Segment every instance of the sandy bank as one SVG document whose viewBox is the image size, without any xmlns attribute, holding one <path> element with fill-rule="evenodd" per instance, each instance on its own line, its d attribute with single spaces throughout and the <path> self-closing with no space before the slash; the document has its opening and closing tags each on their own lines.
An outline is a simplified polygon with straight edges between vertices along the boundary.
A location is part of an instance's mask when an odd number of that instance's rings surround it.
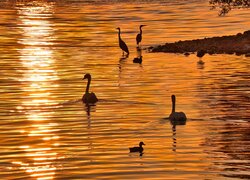
<svg viewBox="0 0 250 180">
<path fill-rule="evenodd" d="M 159 45 L 154 47 L 150 47 L 147 49 L 151 52 L 156 52 L 177 53 L 182 53 L 195 52 L 200 50 L 204 50 L 208 52 L 210 54 L 234 54 L 239 55 L 246 54 L 246 56 L 250 56 L 250 30 L 248 30 L 243 33 L 239 33 L 236 35 L 225 36 L 219 37 L 215 37 L 200 39 L 181 41 L 180 41 L 173 43 L 167 43 L 164 45 Z"/>
</svg>

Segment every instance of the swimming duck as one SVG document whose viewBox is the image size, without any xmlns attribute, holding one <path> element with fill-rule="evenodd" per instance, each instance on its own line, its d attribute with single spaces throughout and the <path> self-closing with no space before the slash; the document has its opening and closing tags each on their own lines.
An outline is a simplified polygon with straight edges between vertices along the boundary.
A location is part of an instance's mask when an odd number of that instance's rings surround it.
<svg viewBox="0 0 250 180">
<path fill-rule="evenodd" d="M 84 79 L 88 79 L 88 80 L 85 93 L 82 98 L 82 101 L 87 104 L 93 104 L 97 102 L 98 100 L 98 99 L 95 94 L 96 93 L 90 92 L 92 93 L 89 93 L 89 89 L 91 80 L 91 76 L 88 72 L 83 78 L 84 81 Z"/>
<path fill-rule="evenodd" d="M 206 53 L 206 51 L 204 50 L 198 50 L 197 53 L 197 57 L 202 58 Z"/>
<path fill-rule="evenodd" d="M 142 145 L 146 145 L 142 142 L 140 142 L 139 145 L 139 147 L 133 147 L 129 148 L 130 152 L 138 152 L 142 153 L 144 149 L 143 149 Z"/>
<path fill-rule="evenodd" d="M 142 62 L 142 56 L 138 56 L 140 57 L 136 57 L 133 59 L 133 63 L 137 63 L 141 64 Z"/>
<path fill-rule="evenodd" d="M 169 114 L 169 119 L 172 121 L 186 121 L 187 118 L 186 117 L 185 113 L 181 112 L 175 112 L 175 105 L 176 99 L 175 95 L 173 95 L 171 96 L 172 102 L 172 111 L 170 115 Z"/>
<path fill-rule="evenodd" d="M 197 51 L 197 52 L 196 56 L 199 57 L 199 61 L 197 63 L 201 65 L 206 64 L 204 63 L 206 62 L 202 61 L 202 57 L 207 53 L 205 50 L 201 50 Z"/>
</svg>

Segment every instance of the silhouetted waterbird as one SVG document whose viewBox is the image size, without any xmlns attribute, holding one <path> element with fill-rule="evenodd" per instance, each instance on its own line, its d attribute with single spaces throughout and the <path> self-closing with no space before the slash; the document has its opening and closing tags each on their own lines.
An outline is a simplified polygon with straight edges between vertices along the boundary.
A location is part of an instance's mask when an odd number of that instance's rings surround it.
<svg viewBox="0 0 250 180">
<path fill-rule="evenodd" d="M 139 147 L 133 147 L 129 148 L 130 152 L 138 152 L 142 153 L 144 149 L 143 149 L 142 145 L 146 145 L 142 142 L 140 142 L 139 145 Z"/>
<path fill-rule="evenodd" d="M 186 121 L 187 118 L 186 117 L 185 113 L 181 112 L 175 112 L 175 107 L 176 99 L 175 95 L 173 95 L 171 96 L 172 102 L 172 111 L 170 115 L 169 114 L 169 119 L 172 121 Z"/>
<path fill-rule="evenodd" d="M 138 56 L 140 57 L 136 57 L 133 59 L 133 63 L 137 63 L 141 64 L 142 62 L 142 56 Z"/>
<path fill-rule="evenodd" d="M 196 56 L 199 57 L 199 61 L 197 63 L 202 65 L 206 62 L 203 62 L 201 58 L 207 53 L 205 50 L 198 50 Z"/>
<path fill-rule="evenodd" d="M 91 81 L 91 76 L 88 72 L 84 77 L 83 80 L 86 79 L 88 80 L 85 93 L 82 98 L 82 101 L 87 104 L 93 104 L 97 102 L 98 100 L 98 99 L 95 94 L 96 93 L 90 92 L 92 93 L 89 93 L 89 89 Z"/>
<path fill-rule="evenodd" d="M 202 58 L 206 53 L 206 51 L 204 50 L 198 50 L 197 53 L 197 57 Z"/>
<path fill-rule="evenodd" d="M 139 30 L 140 28 L 140 32 L 141 33 L 137 34 L 136 39 L 137 47 L 139 47 L 139 44 L 142 40 L 142 27 L 147 25 L 140 25 Z"/>
<path fill-rule="evenodd" d="M 124 50 L 127 54 L 128 55 L 129 55 L 129 51 L 127 46 L 125 42 L 121 39 L 121 31 L 119 26 L 118 28 L 117 28 L 119 32 L 118 33 L 119 45 L 123 52 L 123 56 L 124 54 Z"/>
</svg>

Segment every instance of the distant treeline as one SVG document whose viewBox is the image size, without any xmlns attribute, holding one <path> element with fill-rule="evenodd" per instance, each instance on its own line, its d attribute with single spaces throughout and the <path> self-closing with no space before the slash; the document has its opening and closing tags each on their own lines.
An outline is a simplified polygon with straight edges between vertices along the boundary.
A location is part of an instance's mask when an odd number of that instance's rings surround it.
<svg viewBox="0 0 250 180">
<path fill-rule="evenodd" d="M 218 8 L 220 9 L 219 14 L 220 16 L 223 15 L 227 14 L 230 10 L 237 8 L 249 8 L 250 6 L 250 0 L 209 0 L 209 4 L 212 5 L 212 8 Z"/>
</svg>

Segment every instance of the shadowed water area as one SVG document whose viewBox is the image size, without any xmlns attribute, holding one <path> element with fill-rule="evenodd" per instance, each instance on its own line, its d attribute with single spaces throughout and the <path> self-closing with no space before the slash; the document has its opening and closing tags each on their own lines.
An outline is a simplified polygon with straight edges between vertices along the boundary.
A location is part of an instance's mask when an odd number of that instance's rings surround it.
<svg viewBox="0 0 250 180">
<path fill-rule="evenodd" d="M 160 1 L 39 1 L 28 2 L 4 0 L 0 2 L 0 156 L 0 179 L 207 179 L 249 179 L 250 149 L 250 96 L 249 79 L 250 57 L 230 55 L 205 55 L 202 59 L 206 64 L 197 64 L 198 58 L 193 53 L 188 57 L 178 54 L 140 52 L 142 57 L 142 64 L 133 64 L 133 59 L 138 55 L 135 38 L 141 24 L 148 25 L 143 28 L 142 48 L 166 42 L 234 34 L 250 29 L 249 9 L 232 10 L 225 17 L 219 17 L 217 10 L 210 10 L 208 2 L 192 0 Z M 100 100 L 95 106 L 86 106 L 81 101 L 87 81 L 82 79 L 85 73 L 90 73 L 92 77 L 90 91 L 94 92 Z M 184 111 L 188 119 L 186 123 L 174 125 L 167 119 L 171 111 L 171 94 L 176 94 L 176 111 Z M 117 27 L 121 28 L 122 38 L 128 45 L 130 53 L 129 58 L 121 58 L 122 52 L 118 46 Z M 145 143 L 143 154 L 129 152 L 129 147 L 137 146 L 141 140 Z"/>
</svg>

